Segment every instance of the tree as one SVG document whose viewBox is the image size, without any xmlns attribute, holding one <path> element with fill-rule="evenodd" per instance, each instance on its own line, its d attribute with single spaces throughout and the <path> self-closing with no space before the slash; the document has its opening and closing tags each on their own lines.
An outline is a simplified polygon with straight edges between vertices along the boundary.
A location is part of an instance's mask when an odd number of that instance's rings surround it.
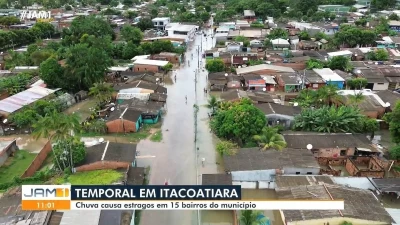
<svg viewBox="0 0 400 225">
<path fill-rule="evenodd" d="M 389 124 L 389 129 L 392 141 L 393 142 L 396 144 L 399 144 L 400 142 L 400 102 L 397 102 L 395 106 L 392 111 L 393 112 L 388 113 L 384 116 L 384 120 Z"/>
<path fill-rule="evenodd" d="M 241 224 L 246 225 L 259 225 L 264 223 L 266 219 L 266 217 L 263 217 L 263 216 L 262 212 L 258 211 L 248 210 L 242 210 L 240 216 L 240 220 Z"/>
<path fill-rule="evenodd" d="M 76 114 L 68 115 L 54 111 L 44 117 L 40 118 L 33 126 L 34 130 L 32 134 L 35 139 L 43 138 L 47 138 L 50 142 L 55 141 L 59 141 L 64 140 L 70 137 L 73 132 L 79 132 L 81 128 L 79 120 L 81 118 Z M 62 166 L 56 156 L 56 161 L 60 171 L 63 171 Z M 55 150 L 52 147 L 53 155 Z"/>
<path fill-rule="evenodd" d="M 349 58 L 344 56 L 336 56 L 332 58 L 331 58 L 328 64 L 328 67 L 333 70 L 337 70 L 336 69 L 344 71 L 350 71 L 352 68 Z"/>
<path fill-rule="evenodd" d="M 298 35 L 301 41 L 302 40 L 309 40 L 310 38 L 310 36 L 308 32 L 306 31 L 301 31 Z"/>
<path fill-rule="evenodd" d="M 114 92 L 113 88 L 109 84 L 102 82 L 100 83 L 95 83 L 94 86 L 89 89 L 89 95 L 94 96 L 96 99 L 99 105 L 106 103 L 111 100 L 112 96 L 113 91 Z"/>
<path fill-rule="evenodd" d="M 216 97 L 213 95 L 211 95 L 210 99 L 208 99 L 207 109 L 208 108 L 212 110 L 212 114 L 215 114 L 215 111 L 218 105 L 218 101 Z"/>
<path fill-rule="evenodd" d="M 16 113 L 11 115 L 10 120 L 13 123 L 19 128 L 27 128 L 32 126 L 38 119 L 38 115 L 35 110 L 28 108 L 23 108 L 18 112 Z"/>
<path fill-rule="evenodd" d="M 0 24 L 6 27 L 9 27 L 10 25 L 19 24 L 20 22 L 20 21 L 17 17 L 13 16 L 4 16 L 6 17 L 1 17 L 0 20 Z"/>
<path fill-rule="evenodd" d="M 53 150 L 55 161 L 55 163 L 60 162 L 61 168 L 62 172 L 63 171 L 67 168 L 73 169 L 75 165 L 80 163 L 84 161 L 85 160 L 86 152 L 85 146 L 83 142 L 81 142 L 79 138 L 73 137 L 67 137 L 66 139 L 60 140 L 53 146 Z"/>
<path fill-rule="evenodd" d="M 173 64 L 169 63 L 167 65 L 163 66 L 163 70 L 167 72 L 171 70 L 172 70 L 173 66 Z"/>
<path fill-rule="evenodd" d="M 389 154 L 391 159 L 395 160 L 399 160 L 400 158 L 400 145 L 398 145 L 391 147 L 389 150 Z"/>
<path fill-rule="evenodd" d="M 30 56 L 30 58 L 33 63 L 33 65 L 38 66 L 43 62 L 54 55 L 55 55 L 55 52 L 51 50 L 45 49 L 41 49 L 43 50 L 37 50 L 33 52 Z"/>
<path fill-rule="evenodd" d="M 346 85 L 352 89 L 358 90 L 362 90 L 364 88 L 368 85 L 368 83 L 367 79 L 361 77 L 359 78 L 355 78 L 348 80 L 346 84 L 348 84 Z"/>
<path fill-rule="evenodd" d="M 235 39 L 236 42 L 242 42 L 245 47 L 249 46 L 250 42 L 249 39 L 243 36 L 236 36 Z"/>
<path fill-rule="evenodd" d="M 396 21 L 400 20 L 400 18 L 397 14 L 393 13 L 389 15 L 388 18 L 390 20 L 398 20 Z"/>
<path fill-rule="evenodd" d="M 267 37 L 271 40 L 280 38 L 284 39 L 288 39 L 289 34 L 288 33 L 285 29 L 279 28 L 275 28 L 273 29 L 272 29 Z"/>
<path fill-rule="evenodd" d="M 339 104 L 343 102 L 343 98 L 337 93 L 338 89 L 337 86 L 331 85 L 327 85 L 317 90 L 317 97 L 318 101 L 323 103 L 326 105 Z"/>
<path fill-rule="evenodd" d="M 64 82 L 60 79 L 63 74 L 64 74 L 64 70 L 63 69 L 56 59 L 52 58 L 49 58 L 40 64 L 39 71 L 39 75 L 42 80 L 50 87 L 51 87 L 55 88 L 60 87 L 60 83 Z"/>
<path fill-rule="evenodd" d="M 370 133 L 370 139 L 372 140 L 374 138 L 375 132 L 379 130 L 380 128 L 378 121 L 376 119 L 366 118 L 363 120 L 364 132 L 369 133 Z"/>
<path fill-rule="evenodd" d="M 250 27 L 257 28 L 264 28 L 264 24 L 257 21 L 253 22 L 250 24 Z"/>
<path fill-rule="evenodd" d="M 7 77 L 2 79 L 0 79 L 0 91 L 6 91 L 9 95 L 13 95 L 25 90 L 26 88 L 26 86 L 32 77 L 30 74 L 25 73 L 21 73 L 14 76 Z"/>
<path fill-rule="evenodd" d="M 249 99 L 242 99 L 240 102 L 234 105 L 230 108 L 226 110 L 219 110 L 215 117 L 211 121 L 211 127 L 218 137 L 225 138 L 229 140 L 235 140 L 240 144 L 244 142 L 249 141 L 254 135 L 259 134 L 266 125 L 266 121 L 265 114 L 253 105 Z"/>
<path fill-rule="evenodd" d="M 278 133 L 278 129 L 277 128 L 269 127 L 264 127 L 261 133 L 262 134 L 255 135 L 253 136 L 253 140 L 255 140 L 259 145 L 262 150 L 273 149 L 277 150 L 281 150 L 286 147 L 286 143 L 282 136 Z"/>
<path fill-rule="evenodd" d="M 378 61 L 388 61 L 389 59 L 389 53 L 384 49 L 377 49 L 379 50 L 369 52 L 367 55 L 367 58 L 371 60 Z"/>
<path fill-rule="evenodd" d="M 354 95 L 350 95 L 349 98 L 350 104 L 355 107 L 357 106 L 365 100 L 365 97 L 362 92 L 358 92 L 360 93 L 355 93 Z"/>
<path fill-rule="evenodd" d="M 141 30 L 144 31 L 148 29 L 150 29 L 154 27 L 153 24 L 153 23 L 150 18 L 142 18 L 137 24 L 136 26 Z"/>
<path fill-rule="evenodd" d="M 307 108 L 315 105 L 317 100 L 317 92 L 313 90 L 307 89 L 303 89 L 303 91 L 302 89 L 297 97 L 296 96 L 295 102 L 296 102 L 302 107 Z"/>
<path fill-rule="evenodd" d="M 127 42 L 132 41 L 133 44 L 140 44 L 143 38 L 143 34 L 139 28 L 136 28 L 129 25 L 125 25 L 121 30 L 121 35 L 123 39 Z"/>
<path fill-rule="evenodd" d="M 324 106 L 317 109 L 303 109 L 300 115 L 296 116 L 295 119 L 294 129 L 296 130 L 317 132 L 328 133 L 355 133 L 363 131 L 363 127 L 359 125 L 364 117 L 358 109 L 352 107 L 344 106 L 337 107 L 333 106 Z"/>
<path fill-rule="evenodd" d="M 310 70 L 315 68 L 316 69 L 321 69 L 325 67 L 326 65 L 326 63 L 320 60 L 316 59 L 309 59 L 308 61 L 307 59 L 306 66 L 308 70 Z"/>
<path fill-rule="evenodd" d="M 225 65 L 223 60 L 218 58 L 210 60 L 209 59 L 206 63 L 206 66 L 205 66 L 209 73 L 222 72 L 225 70 Z"/>
<path fill-rule="evenodd" d="M 360 19 L 356 21 L 355 20 L 355 25 L 358 26 L 360 26 L 365 27 L 368 22 L 366 19 L 362 18 Z"/>
<path fill-rule="evenodd" d="M 221 141 L 217 143 L 216 148 L 217 151 L 221 156 L 226 155 L 234 155 L 239 147 L 235 143 L 228 141 Z"/>
<path fill-rule="evenodd" d="M 82 90 L 87 90 L 92 87 L 94 83 L 102 82 L 104 80 L 105 72 L 109 67 L 113 65 L 112 59 L 110 57 L 103 49 L 100 49 L 93 46 L 89 48 L 87 44 L 78 44 L 71 47 L 68 51 L 68 56 L 66 60 L 66 73 L 70 80 L 74 83 L 69 83 L 69 90 L 73 90 L 77 91 Z"/>
<path fill-rule="evenodd" d="M 96 37 L 103 37 L 108 36 L 115 37 L 114 32 L 109 23 L 101 18 L 93 16 L 79 16 L 73 20 L 69 29 L 64 29 L 62 33 L 63 42 L 67 39 L 73 43 L 78 43 L 83 34 L 93 35 Z M 66 37 L 71 36 L 73 37 Z"/>
</svg>

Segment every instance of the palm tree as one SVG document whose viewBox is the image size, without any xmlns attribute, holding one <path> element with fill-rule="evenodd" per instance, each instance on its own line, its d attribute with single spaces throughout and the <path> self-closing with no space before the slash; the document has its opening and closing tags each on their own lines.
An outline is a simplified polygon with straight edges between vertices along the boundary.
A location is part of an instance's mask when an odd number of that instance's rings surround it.
<svg viewBox="0 0 400 225">
<path fill-rule="evenodd" d="M 81 128 L 80 121 L 80 117 L 76 114 L 71 114 L 69 115 L 65 114 L 56 112 L 58 111 L 54 111 L 44 117 L 40 118 L 33 126 L 34 129 L 32 134 L 35 139 L 43 138 L 47 138 L 50 142 L 63 140 L 73 135 L 73 132 L 79 132 Z M 55 157 L 57 163 L 60 170 L 61 170 L 61 166 L 59 160 Z M 72 154 L 71 157 L 72 160 Z"/>
<path fill-rule="evenodd" d="M 89 89 L 89 95 L 94 96 L 100 105 L 101 103 L 108 102 L 112 97 L 112 93 L 114 92 L 113 88 L 108 84 L 103 82 L 101 83 L 95 83 L 94 86 Z"/>
<path fill-rule="evenodd" d="M 208 101 L 207 108 L 211 109 L 213 114 L 215 113 L 215 109 L 217 108 L 219 103 L 218 102 L 217 98 L 213 95 L 212 94 L 210 99 L 208 99 Z"/>
<path fill-rule="evenodd" d="M 296 98 L 295 101 L 302 107 L 308 107 L 312 106 L 316 103 L 317 99 L 316 97 L 317 97 L 316 91 L 315 91 L 308 89 L 302 89 L 299 94 Z"/>
<path fill-rule="evenodd" d="M 342 96 L 341 96 L 337 93 L 338 89 L 338 87 L 333 85 L 327 85 L 317 90 L 317 98 L 318 100 L 324 102 L 326 106 L 327 105 L 331 106 L 333 104 L 341 104 L 342 102 Z"/>
<path fill-rule="evenodd" d="M 277 128 L 269 127 L 265 127 L 260 135 L 254 135 L 253 138 L 259 145 L 262 149 L 263 150 L 272 149 L 281 150 L 286 147 L 286 143 L 283 137 L 278 133 L 278 129 Z"/>
<path fill-rule="evenodd" d="M 354 95 L 350 95 L 349 98 L 350 104 L 355 107 L 359 104 L 364 101 L 365 97 L 362 93 L 363 92 L 358 92 L 360 93 L 355 93 Z"/>
<path fill-rule="evenodd" d="M 243 210 L 241 213 L 240 217 L 240 221 L 242 225 L 260 225 L 264 223 L 267 218 L 263 216 L 262 212 L 258 211 L 248 210 Z"/>
</svg>

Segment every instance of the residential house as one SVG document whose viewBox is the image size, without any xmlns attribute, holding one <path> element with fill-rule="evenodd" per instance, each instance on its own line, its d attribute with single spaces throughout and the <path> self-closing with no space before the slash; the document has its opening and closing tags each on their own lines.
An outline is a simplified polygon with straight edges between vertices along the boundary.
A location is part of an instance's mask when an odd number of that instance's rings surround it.
<svg viewBox="0 0 400 225">
<path fill-rule="evenodd" d="M 137 111 L 140 111 L 141 113 L 142 122 L 145 124 L 154 124 L 158 122 L 160 120 L 162 112 L 163 106 L 164 104 L 160 102 L 150 101 L 144 101 L 137 98 L 131 98 L 133 99 L 126 100 L 122 102 L 117 105 L 117 108 L 120 108 L 121 110 L 126 108 Z"/>
<path fill-rule="evenodd" d="M 136 110 L 128 108 L 124 108 L 126 109 L 119 109 L 112 111 L 108 117 L 106 119 L 106 124 L 108 133 L 121 133 L 138 132 L 143 122 L 142 116 L 141 115 L 141 111 Z"/>
<path fill-rule="evenodd" d="M 380 72 L 381 72 L 388 82 L 388 90 L 394 90 L 398 88 L 400 88 L 400 68 L 392 67 L 381 67 L 383 68 L 379 68 Z"/>
<path fill-rule="evenodd" d="M 264 43 L 262 41 L 255 39 L 253 40 L 251 40 L 250 43 L 250 47 L 253 48 L 260 48 L 264 47 Z"/>
<path fill-rule="evenodd" d="M 326 85 L 326 81 L 319 75 L 313 70 L 305 70 L 304 73 L 304 77 L 305 87 L 309 89 L 317 90 L 322 87 Z"/>
<path fill-rule="evenodd" d="M 265 75 L 260 75 L 265 82 L 266 87 L 266 91 L 270 92 L 274 92 L 276 87 L 276 83 L 277 84 L 273 76 Z"/>
<path fill-rule="evenodd" d="M 154 28 L 161 30 L 165 30 L 166 26 L 170 23 L 170 18 L 168 17 L 155 17 L 157 18 L 153 18 L 152 20 Z"/>
<path fill-rule="evenodd" d="M 242 54 L 233 54 L 232 57 L 232 65 L 237 66 L 242 65 L 246 65 L 252 61 L 257 61 L 259 60 L 258 55 L 257 53 L 246 53 Z"/>
<path fill-rule="evenodd" d="M 311 152 L 305 149 L 284 149 L 281 151 L 272 150 L 262 151 L 258 148 L 246 148 L 238 150 L 235 155 L 224 155 L 223 158 L 226 171 L 232 175 L 232 180 L 234 185 L 240 185 L 246 189 L 260 189 L 269 188 L 270 183 L 274 180 L 275 176 L 279 174 L 306 174 L 315 175 L 319 174 L 320 168 L 315 158 Z"/>
<path fill-rule="evenodd" d="M 313 69 L 314 72 L 318 75 L 325 81 L 326 85 L 333 85 L 338 87 L 338 89 L 343 89 L 345 80 L 335 72 L 328 68 L 324 68 L 322 69 Z"/>
<path fill-rule="evenodd" d="M 379 91 L 375 94 L 377 95 L 381 98 L 383 102 L 385 102 L 388 109 L 393 109 L 400 99 L 400 95 L 399 93 L 387 90 L 383 90 L 385 91 Z"/>
<path fill-rule="evenodd" d="M 158 73 L 163 72 L 163 67 L 167 65 L 170 62 L 163 60 L 157 60 L 143 59 L 139 59 L 135 61 L 134 64 L 133 70 L 136 72 L 148 72 L 146 71 Z"/>
<path fill-rule="evenodd" d="M 250 90 L 263 91 L 264 89 L 266 90 L 265 80 L 259 75 L 257 74 L 246 74 L 246 75 L 242 77 L 245 79 L 245 84 L 249 91 Z"/>
<path fill-rule="evenodd" d="M 15 139 L 11 141 L 0 141 L 0 166 L 1 166 L 6 162 L 9 157 L 14 155 L 15 152 L 19 150 L 19 149 L 16 143 L 16 139 Z"/>
<path fill-rule="evenodd" d="M 255 104 L 255 106 L 261 110 L 265 114 L 268 121 L 268 124 L 273 126 L 276 125 L 280 125 L 284 127 L 285 128 L 289 129 L 292 127 L 296 115 L 300 114 L 301 110 L 300 107 L 281 105 L 282 104 L 269 103 L 265 103 L 263 104 Z"/>
<path fill-rule="evenodd" d="M 256 20 L 257 19 L 254 11 L 252 10 L 244 10 L 244 19 L 248 21 L 248 22 L 252 22 Z"/>
<path fill-rule="evenodd" d="M 376 178 L 372 178 L 371 181 L 376 189 L 378 193 L 383 194 L 395 195 L 398 199 L 398 197 L 400 193 L 400 178 L 394 178 L 390 177 L 392 178 L 382 178 L 378 179 Z"/>
<path fill-rule="evenodd" d="M 383 75 L 379 69 L 375 68 L 368 68 L 365 67 L 361 68 L 355 68 L 354 71 L 355 75 L 359 77 L 363 77 L 363 78 L 367 79 L 368 83 L 366 87 L 366 89 L 370 89 L 374 91 L 376 91 L 387 90 L 389 86 L 389 82 L 388 81 Z"/>
<path fill-rule="evenodd" d="M 372 191 L 357 188 L 353 188 L 340 185 L 322 183 L 324 184 L 302 185 L 291 185 L 287 187 L 279 187 L 275 189 L 278 200 L 307 200 L 331 200 L 340 199 L 344 201 L 344 210 L 316 210 L 312 211 L 302 210 L 285 210 L 281 211 L 282 215 L 284 219 L 283 223 L 290 225 L 332 224 L 336 225 L 346 221 L 352 224 L 368 224 L 385 225 L 392 224 L 393 220 L 392 218 L 379 201 Z"/>
<path fill-rule="evenodd" d="M 302 81 L 298 74 L 294 73 L 280 73 L 275 75 L 278 85 L 278 88 L 282 91 L 284 91 L 288 93 L 291 92 L 297 92 L 301 89 L 302 83 Z"/>
<path fill-rule="evenodd" d="M 165 104 L 167 99 L 167 95 L 165 94 L 155 93 L 151 93 L 149 96 L 149 101 L 151 101 L 160 102 Z"/>
<path fill-rule="evenodd" d="M 365 115 L 371 118 L 381 118 L 384 114 L 385 113 L 388 106 L 386 102 L 385 102 L 376 94 L 370 90 L 366 89 L 367 90 L 344 90 L 338 91 L 338 94 L 343 98 L 342 102 L 348 105 L 354 105 L 358 107 L 364 115 Z M 363 97 L 362 101 L 356 103 L 352 100 L 351 95 L 361 94 Z"/>
<path fill-rule="evenodd" d="M 333 57 L 342 56 L 350 58 L 353 56 L 353 52 L 352 52 L 348 50 L 345 50 L 341 51 L 331 52 L 327 53 L 328 57 L 328 59 L 332 59 Z"/>
<path fill-rule="evenodd" d="M 300 48 L 298 49 L 305 50 L 318 50 L 319 48 L 318 44 L 316 42 L 312 41 L 303 40 L 299 42 L 297 46 Z"/>
<path fill-rule="evenodd" d="M 181 38 L 187 43 L 190 42 L 193 38 L 195 34 L 195 33 L 199 28 L 199 26 L 195 25 L 184 24 L 176 23 L 171 23 L 167 25 L 165 29 L 168 33 L 169 38 L 170 37 L 174 37 Z"/>
<path fill-rule="evenodd" d="M 390 20 L 389 22 L 388 20 L 389 29 L 391 29 L 393 31 L 400 32 L 400 21 Z"/>
<path fill-rule="evenodd" d="M 221 22 L 220 24 L 219 22 L 219 27 L 226 27 L 230 29 L 230 30 L 234 30 L 235 28 L 235 24 L 236 26 L 235 22 Z"/>
<path fill-rule="evenodd" d="M 227 82 L 228 84 L 227 76 L 230 74 L 223 72 L 219 72 L 215 73 L 209 73 L 208 76 L 207 80 L 208 84 L 208 89 L 211 91 L 222 91 L 227 89 Z"/>
<path fill-rule="evenodd" d="M 26 106 L 30 105 L 40 99 L 48 99 L 52 97 L 53 97 L 53 93 L 57 91 L 58 89 L 54 90 L 46 88 L 40 86 L 36 86 L 11 96 L 2 100 L 0 100 L 0 117 L 6 118 L 10 114 L 15 112 Z"/>
<path fill-rule="evenodd" d="M 226 47 L 226 51 L 231 52 L 238 52 L 242 50 L 243 43 L 239 42 L 227 42 L 225 43 Z"/>
<path fill-rule="evenodd" d="M 283 133 L 288 148 L 303 149 L 307 149 L 307 147 L 311 147 L 311 150 L 315 157 L 320 158 L 332 158 L 352 156 L 362 154 L 374 154 L 379 155 L 379 152 L 372 146 L 370 141 L 362 134 L 336 133 L 325 133 L 303 132 L 293 132 L 287 131 Z"/>
<path fill-rule="evenodd" d="M 253 39 L 260 40 L 264 40 L 268 32 L 266 29 L 255 29 L 249 28 L 251 29 L 241 30 L 230 30 L 228 36 L 227 35 L 227 40 L 233 40 L 238 36 L 243 36 L 249 39 L 250 40 L 255 40 Z"/>
<path fill-rule="evenodd" d="M 250 28 L 250 23 L 246 20 L 237 20 L 235 23 L 235 29 L 239 30 L 247 28 Z"/>
<path fill-rule="evenodd" d="M 102 143 L 91 146 L 86 148 L 86 153 L 85 160 L 81 166 L 74 168 L 74 172 L 88 171 L 104 169 L 115 169 L 122 168 L 126 169 L 131 166 L 136 167 L 136 151 L 137 147 L 136 144 L 131 144 L 111 142 L 107 141 Z"/>
<path fill-rule="evenodd" d="M 282 66 L 278 66 L 266 64 L 260 64 L 258 65 L 250 66 L 239 68 L 236 71 L 238 75 L 242 75 L 252 73 L 263 75 L 267 74 L 270 75 L 275 75 L 281 73 L 295 73 L 295 71 L 291 68 Z"/>
<path fill-rule="evenodd" d="M 335 23 L 331 22 L 333 23 L 316 22 L 313 22 L 312 24 L 320 28 L 324 34 L 329 35 L 334 35 L 339 29 L 339 24 Z"/>
<path fill-rule="evenodd" d="M 163 94 L 167 94 L 167 88 L 164 87 L 160 85 L 144 81 L 140 80 L 141 81 L 136 81 L 132 82 L 133 87 L 138 88 L 144 89 L 145 90 L 150 93 L 156 93 Z"/>
<path fill-rule="evenodd" d="M 271 40 L 271 42 L 273 50 L 281 50 L 290 49 L 290 44 L 288 40 L 280 38 L 276 39 Z"/>
<path fill-rule="evenodd" d="M 161 52 L 161 53 L 154 55 L 152 55 L 151 59 L 155 60 L 166 61 L 167 61 L 173 64 L 177 64 L 182 62 L 181 55 L 180 55 L 176 53 L 166 52 Z"/>
</svg>

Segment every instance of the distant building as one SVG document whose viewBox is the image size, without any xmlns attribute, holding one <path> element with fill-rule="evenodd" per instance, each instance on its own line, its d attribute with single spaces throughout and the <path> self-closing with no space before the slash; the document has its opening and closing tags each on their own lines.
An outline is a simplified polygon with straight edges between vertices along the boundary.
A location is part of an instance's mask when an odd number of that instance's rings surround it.
<svg viewBox="0 0 400 225">
<path fill-rule="evenodd" d="M 170 18 L 168 17 L 157 17 L 153 19 L 152 18 L 153 25 L 155 28 L 161 30 L 165 30 L 166 27 L 169 23 L 170 25 Z"/>
</svg>

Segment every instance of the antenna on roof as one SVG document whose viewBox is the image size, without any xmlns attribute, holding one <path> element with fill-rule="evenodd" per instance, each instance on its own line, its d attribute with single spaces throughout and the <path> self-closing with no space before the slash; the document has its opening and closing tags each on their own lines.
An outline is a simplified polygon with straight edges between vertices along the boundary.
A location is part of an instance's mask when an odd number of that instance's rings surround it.
<svg viewBox="0 0 400 225">
<path fill-rule="evenodd" d="M 115 109 L 115 107 L 111 107 L 110 110 L 112 113 Z"/>
</svg>

